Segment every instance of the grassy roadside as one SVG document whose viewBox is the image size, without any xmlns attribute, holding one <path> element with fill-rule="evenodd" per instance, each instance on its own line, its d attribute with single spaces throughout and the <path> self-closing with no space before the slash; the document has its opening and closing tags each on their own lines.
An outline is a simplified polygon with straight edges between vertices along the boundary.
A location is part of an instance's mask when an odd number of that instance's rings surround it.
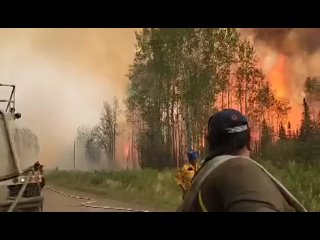
<svg viewBox="0 0 320 240">
<path fill-rule="evenodd" d="M 48 184 L 70 188 L 77 190 L 101 195 L 111 199 L 137 203 L 164 211 L 174 211 L 181 200 L 181 194 L 173 178 L 173 171 L 166 171 L 160 172 L 150 169 L 131 171 L 105 172 L 98 172 L 94 173 L 84 172 L 79 172 L 53 171 L 46 174 Z M 275 166 L 275 164 L 263 160 L 262 164 L 290 190 L 305 206 L 310 211 L 320 211 L 320 166 L 308 166 L 300 164 L 290 163 Z"/>
<path fill-rule="evenodd" d="M 88 172 L 66 171 L 51 171 L 46 174 L 47 184 L 51 184 L 57 186 L 65 187 L 85 192 L 92 193 L 108 198 L 121 201 L 137 203 L 163 211 L 175 211 L 181 200 L 181 194 L 174 180 L 172 171 L 166 171 L 160 172 L 150 169 L 146 169 L 142 170 L 109 172 Z"/>
<path fill-rule="evenodd" d="M 314 165 L 298 164 L 294 162 L 290 162 L 285 164 L 277 164 L 277 166 L 267 161 L 261 162 L 265 167 L 268 170 L 283 183 L 302 204 L 306 207 L 308 211 L 320 211 L 320 165 Z"/>
</svg>

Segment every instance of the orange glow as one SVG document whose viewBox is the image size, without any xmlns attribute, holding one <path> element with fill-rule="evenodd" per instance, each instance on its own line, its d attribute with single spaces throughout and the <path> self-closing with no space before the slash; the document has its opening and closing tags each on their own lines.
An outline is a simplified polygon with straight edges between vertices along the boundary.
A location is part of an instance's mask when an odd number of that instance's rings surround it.
<svg viewBox="0 0 320 240">
<path fill-rule="evenodd" d="M 286 87 L 288 82 L 287 81 L 285 74 L 285 68 L 286 58 L 285 56 L 281 54 L 278 59 L 277 63 L 275 64 L 271 70 L 268 75 L 268 79 L 272 85 L 272 86 L 275 90 L 276 97 L 279 98 L 283 98 L 288 96 L 287 87 Z"/>
<path fill-rule="evenodd" d="M 295 102 L 292 98 L 296 97 L 291 95 L 295 93 L 291 93 L 289 89 L 290 83 L 286 74 L 286 56 L 281 54 L 280 54 L 275 65 L 272 67 L 271 71 L 267 74 L 267 78 L 270 83 L 275 91 L 275 94 L 276 98 L 280 99 L 281 98 L 285 98 L 289 100 L 291 109 L 288 114 L 288 121 L 292 122 L 291 123 L 291 126 L 293 130 L 297 129 L 299 127 L 301 119 L 301 112 L 302 110 L 300 104 Z M 285 125 L 288 123 L 284 123 Z"/>
<path fill-rule="evenodd" d="M 288 117 L 291 124 L 291 126 L 292 130 L 296 130 L 300 127 L 302 115 L 302 109 L 301 105 L 292 103 L 291 106 L 292 109 L 290 110 L 289 115 Z"/>
<path fill-rule="evenodd" d="M 124 152 L 125 154 L 125 158 L 128 159 L 129 153 L 129 145 L 127 142 L 125 145 L 125 152 Z"/>
</svg>

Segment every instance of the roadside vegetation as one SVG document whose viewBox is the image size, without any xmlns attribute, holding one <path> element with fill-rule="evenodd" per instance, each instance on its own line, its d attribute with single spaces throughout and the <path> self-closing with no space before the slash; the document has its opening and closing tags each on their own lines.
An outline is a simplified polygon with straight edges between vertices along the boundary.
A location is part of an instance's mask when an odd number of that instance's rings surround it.
<svg viewBox="0 0 320 240">
<path fill-rule="evenodd" d="M 170 170 L 159 171 L 151 169 L 145 169 L 141 170 L 108 172 L 97 172 L 51 171 L 46 174 L 48 184 L 56 186 L 65 187 L 85 192 L 92 193 L 108 198 L 130 202 L 140 203 L 164 211 L 175 211 L 181 200 L 181 193 L 174 180 L 174 171 Z M 301 163 L 289 162 L 278 166 L 270 161 L 262 161 L 261 163 L 285 185 L 305 206 L 310 211 L 320 211 L 320 165 L 307 166 Z"/>
</svg>

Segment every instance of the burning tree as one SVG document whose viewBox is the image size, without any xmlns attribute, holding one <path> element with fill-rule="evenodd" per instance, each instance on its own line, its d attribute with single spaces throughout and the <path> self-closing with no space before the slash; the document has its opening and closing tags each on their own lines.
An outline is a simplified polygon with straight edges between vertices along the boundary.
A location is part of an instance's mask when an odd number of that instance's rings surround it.
<svg viewBox="0 0 320 240">
<path fill-rule="evenodd" d="M 309 110 L 309 107 L 304 97 L 303 102 L 303 116 L 301 122 L 300 132 L 299 139 L 303 141 L 307 141 L 306 140 L 311 138 L 313 133 L 312 130 L 312 123 Z"/>
<path fill-rule="evenodd" d="M 272 144 L 272 131 L 271 127 L 267 124 L 266 120 L 263 120 L 262 122 L 262 126 L 261 143 L 261 152 L 264 153 L 267 148 Z"/>
<path fill-rule="evenodd" d="M 293 132 L 292 134 L 291 124 L 289 120 L 287 127 L 288 137 L 289 139 L 293 138 Z"/>
<path fill-rule="evenodd" d="M 280 122 L 279 129 L 279 139 L 282 140 L 286 140 L 287 138 L 286 130 L 285 129 L 282 123 L 283 122 Z"/>
</svg>

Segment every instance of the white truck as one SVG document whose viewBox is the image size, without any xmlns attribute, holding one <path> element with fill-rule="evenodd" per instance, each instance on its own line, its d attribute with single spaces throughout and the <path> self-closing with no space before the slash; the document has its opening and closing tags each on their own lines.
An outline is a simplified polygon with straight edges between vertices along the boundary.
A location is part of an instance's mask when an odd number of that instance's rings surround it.
<svg viewBox="0 0 320 240">
<path fill-rule="evenodd" d="M 28 156 L 29 159 L 36 159 L 37 153 L 27 147 L 27 146 L 19 144 L 20 139 L 15 136 L 15 121 L 21 117 L 21 114 L 15 112 L 15 86 L 13 85 L 0 84 L 1 89 L 5 88 L 11 90 L 10 97 L 7 99 L 0 99 L 0 103 L 5 105 L 4 109 L 0 109 L 0 182 L 4 182 L 8 190 L 7 200 L 4 202 L 0 202 L 0 211 L 42 211 L 43 202 L 43 198 L 41 195 L 41 190 L 43 186 L 42 176 L 43 172 L 43 165 L 41 165 L 37 162 L 29 166 L 25 166 L 24 156 Z"/>
</svg>

